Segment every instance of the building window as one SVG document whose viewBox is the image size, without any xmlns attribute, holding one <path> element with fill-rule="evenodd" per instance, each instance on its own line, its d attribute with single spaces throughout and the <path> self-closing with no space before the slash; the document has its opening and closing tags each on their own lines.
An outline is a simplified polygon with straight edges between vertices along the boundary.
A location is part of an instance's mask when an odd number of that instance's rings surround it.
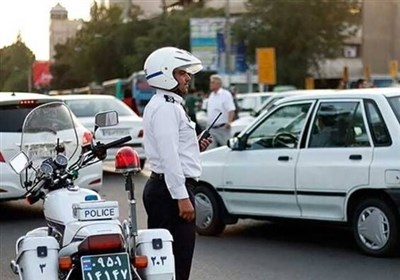
<svg viewBox="0 0 400 280">
<path fill-rule="evenodd" d="M 346 58 L 355 58 L 359 57 L 359 46 L 355 45 L 345 45 L 343 48 L 343 56 Z"/>
</svg>

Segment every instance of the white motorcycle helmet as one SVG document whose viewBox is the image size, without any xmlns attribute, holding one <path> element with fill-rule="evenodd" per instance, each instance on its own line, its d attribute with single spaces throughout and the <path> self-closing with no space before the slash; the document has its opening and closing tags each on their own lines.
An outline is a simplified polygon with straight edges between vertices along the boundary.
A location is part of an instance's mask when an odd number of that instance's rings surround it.
<svg viewBox="0 0 400 280">
<path fill-rule="evenodd" d="M 157 88 L 171 91 L 177 87 L 178 83 L 173 75 L 173 71 L 178 68 L 183 70 L 190 74 L 195 74 L 203 69 L 202 62 L 189 52 L 184 50 L 173 47 L 163 47 L 152 52 L 145 61 L 144 68 L 146 78 L 150 86 Z"/>
</svg>

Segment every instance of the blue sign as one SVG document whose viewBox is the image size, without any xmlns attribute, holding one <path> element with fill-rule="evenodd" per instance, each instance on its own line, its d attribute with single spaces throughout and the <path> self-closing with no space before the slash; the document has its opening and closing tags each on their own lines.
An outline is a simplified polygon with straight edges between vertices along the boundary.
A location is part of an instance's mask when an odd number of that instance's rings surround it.
<svg viewBox="0 0 400 280">
<path fill-rule="evenodd" d="M 246 57 L 246 47 L 243 41 L 241 41 L 236 44 L 235 59 L 235 71 L 239 73 L 243 73 L 247 71 L 248 67 L 247 68 Z"/>
</svg>

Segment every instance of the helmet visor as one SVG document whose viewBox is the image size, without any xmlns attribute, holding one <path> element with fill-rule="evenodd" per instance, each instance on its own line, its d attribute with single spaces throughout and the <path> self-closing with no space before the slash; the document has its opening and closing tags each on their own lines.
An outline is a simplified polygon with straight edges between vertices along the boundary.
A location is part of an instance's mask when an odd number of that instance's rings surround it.
<svg viewBox="0 0 400 280">
<path fill-rule="evenodd" d="M 201 63 L 197 63 L 199 64 L 195 64 L 180 66 L 179 69 L 183 70 L 188 73 L 193 75 L 197 73 L 203 69 L 203 67 Z"/>
</svg>

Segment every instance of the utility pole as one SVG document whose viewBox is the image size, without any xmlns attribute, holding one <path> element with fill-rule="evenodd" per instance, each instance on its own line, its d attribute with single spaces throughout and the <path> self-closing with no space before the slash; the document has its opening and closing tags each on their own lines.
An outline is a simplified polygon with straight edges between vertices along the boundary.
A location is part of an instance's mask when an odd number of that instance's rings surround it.
<svg viewBox="0 0 400 280">
<path fill-rule="evenodd" d="M 163 14 L 164 15 L 165 15 L 167 11 L 167 7 L 166 0 L 161 0 L 161 6 Z"/>
<path fill-rule="evenodd" d="M 231 36 L 230 15 L 230 0 L 226 0 L 225 11 L 225 50 L 226 54 L 225 65 L 225 71 L 228 78 L 228 88 L 230 87 L 231 81 Z"/>
<path fill-rule="evenodd" d="M 131 14 L 132 4 L 131 0 L 125 0 L 124 4 L 123 9 L 122 19 L 123 23 L 126 23 L 131 21 Z"/>
</svg>

